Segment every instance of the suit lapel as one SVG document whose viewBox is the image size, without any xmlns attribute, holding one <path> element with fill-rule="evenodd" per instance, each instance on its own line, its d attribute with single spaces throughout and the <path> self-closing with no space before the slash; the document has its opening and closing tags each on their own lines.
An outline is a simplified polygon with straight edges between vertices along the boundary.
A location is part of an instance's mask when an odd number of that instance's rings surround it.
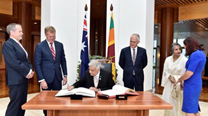
<svg viewBox="0 0 208 116">
<path fill-rule="evenodd" d="M 102 74 L 102 70 L 100 68 L 100 74 L 98 79 L 98 83 L 97 88 L 99 88 L 101 83 Z"/>
<path fill-rule="evenodd" d="M 47 41 L 45 39 L 44 45 L 45 49 L 47 52 L 51 60 L 54 61 L 52 54 Z"/>
<path fill-rule="evenodd" d="M 54 41 L 55 49 L 55 60 L 59 57 L 57 56 L 61 56 L 57 54 L 59 54 L 58 50 L 59 52 L 59 47 L 56 41 Z"/>
<path fill-rule="evenodd" d="M 136 65 L 137 59 L 139 59 L 140 53 L 139 54 L 140 50 L 139 52 L 139 47 L 137 47 L 137 52 L 135 62 Z"/>
<path fill-rule="evenodd" d="M 12 39 L 10 37 L 10 41 L 14 44 L 14 46 L 17 50 L 21 52 L 22 55 L 23 53 L 26 59 L 26 54 L 24 50 L 23 50 L 19 44 Z"/>
<path fill-rule="evenodd" d="M 92 84 L 93 87 L 95 87 L 94 82 L 94 77 L 90 75 L 90 85 L 89 88 Z"/>
<path fill-rule="evenodd" d="M 126 54 L 129 56 L 131 57 L 129 57 L 132 64 L 133 66 L 133 63 L 131 51 L 131 47 L 129 47 L 128 50 L 129 52 Z"/>
</svg>

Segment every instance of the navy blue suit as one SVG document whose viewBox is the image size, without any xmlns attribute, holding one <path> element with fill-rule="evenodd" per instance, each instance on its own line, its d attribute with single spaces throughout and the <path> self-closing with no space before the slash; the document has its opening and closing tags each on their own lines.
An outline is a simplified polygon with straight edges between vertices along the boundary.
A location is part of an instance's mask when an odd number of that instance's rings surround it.
<svg viewBox="0 0 208 116">
<path fill-rule="evenodd" d="M 112 73 L 109 72 L 101 69 L 100 70 L 99 80 L 97 88 L 101 90 L 103 90 L 112 89 L 112 88 L 114 85 L 115 84 L 112 78 Z M 87 88 L 94 87 L 95 87 L 94 83 L 93 76 L 90 75 L 89 71 L 86 71 L 85 74 L 80 80 L 73 84 L 73 85 L 75 88 L 79 87 L 83 87 L 87 86 Z"/>
<path fill-rule="evenodd" d="M 62 72 L 62 70 L 64 75 L 67 75 L 67 69 L 65 55 L 64 51 L 63 44 L 57 41 L 54 41 L 55 49 L 55 60 L 54 60 L 50 49 L 48 44 L 46 40 L 44 40 L 36 45 L 34 59 L 34 63 L 35 69 L 37 76 L 38 80 L 46 79 L 45 80 L 48 85 L 48 90 L 60 90 L 62 86 L 61 83 L 61 82 L 63 78 Z"/>
<path fill-rule="evenodd" d="M 6 84 L 7 84 L 9 88 L 9 92 L 10 102 L 7 108 L 6 115 L 7 116 L 24 116 L 25 111 L 21 109 L 21 106 L 25 103 L 26 103 L 27 98 L 28 84 L 28 80 L 26 77 L 32 68 L 32 66 L 29 60 L 26 56 L 26 54 L 25 52 L 17 42 L 10 38 L 4 43 L 2 51 L 4 56 L 6 67 Z"/>
<path fill-rule="evenodd" d="M 144 48 L 138 47 L 137 48 L 137 52 L 136 56 L 135 65 L 133 65 L 132 57 L 131 53 L 131 49 L 130 46 L 125 48 L 124 48 L 121 50 L 119 62 L 120 67 L 123 69 L 123 78 L 124 86 L 130 88 L 136 87 L 135 88 L 135 90 L 138 91 L 143 91 L 144 74 L 143 69 L 146 67 L 147 63 L 147 59 L 146 50 Z M 135 70 L 135 75 L 133 75 L 133 70 Z"/>
</svg>

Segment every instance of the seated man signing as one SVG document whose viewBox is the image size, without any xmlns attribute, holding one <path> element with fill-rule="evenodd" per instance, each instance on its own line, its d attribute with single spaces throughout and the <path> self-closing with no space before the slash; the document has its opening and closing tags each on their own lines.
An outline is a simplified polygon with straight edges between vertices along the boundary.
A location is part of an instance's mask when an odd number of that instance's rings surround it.
<svg viewBox="0 0 208 116">
<path fill-rule="evenodd" d="M 78 87 L 85 87 L 85 86 L 90 89 L 95 91 L 96 92 L 100 91 L 98 90 L 103 90 L 112 89 L 113 85 L 115 84 L 112 78 L 112 74 L 109 72 L 105 71 L 101 69 L 103 67 L 101 63 L 97 60 L 91 60 L 89 64 L 88 63 L 89 67 L 89 71 L 86 71 L 84 75 L 80 80 L 76 82 L 72 85 L 67 87 L 69 91 L 70 90 L 71 90 Z"/>
</svg>

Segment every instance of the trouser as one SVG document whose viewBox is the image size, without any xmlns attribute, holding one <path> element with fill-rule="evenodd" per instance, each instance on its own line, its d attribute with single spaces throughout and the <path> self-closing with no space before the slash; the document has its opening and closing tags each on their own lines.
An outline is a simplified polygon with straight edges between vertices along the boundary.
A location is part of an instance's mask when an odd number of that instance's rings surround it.
<svg viewBox="0 0 208 116">
<path fill-rule="evenodd" d="M 135 89 L 135 91 L 143 91 L 143 81 L 140 82 L 137 80 L 135 75 L 132 76 L 132 80 L 131 80 L 129 84 L 128 82 L 128 84 L 124 82 L 124 86 L 132 89 Z"/>
<path fill-rule="evenodd" d="M 26 103 L 27 99 L 28 83 L 24 83 L 24 84 L 15 85 L 11 85 L 7 86 L 9 87 L 9 95 L 10 101 L 7 108 L 6 113 L 5 115 L 8 116 L 24 116 L 25 112 L 25 110 L 22 110 L 21 106 L 25 103 Z"/>
<path fill-rule="evenodd" d="M 43 91 L 46 90 L 61 90 L 62 89 L 62 85 L 61 80 L 60 82 L 56 76 L 53 81 L 51 83 L 47 83 L 48 87 L 48 89 L 42 89 Z M 43 110 L 43 112 L 45 115 L 46 116 L 47 116 L 47 110 Z"/>
</svg>

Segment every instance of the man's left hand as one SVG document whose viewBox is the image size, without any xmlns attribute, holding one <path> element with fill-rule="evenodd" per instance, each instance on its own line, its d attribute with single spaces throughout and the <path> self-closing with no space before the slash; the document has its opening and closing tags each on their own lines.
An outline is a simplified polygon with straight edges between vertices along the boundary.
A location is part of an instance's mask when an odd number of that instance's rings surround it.
<svg viewBox="0 0 208 116">
<path fill-rule="evenodd" d="M 66 85 L 67 81 L 67 77 L 64 77 L 63 80 L 63 85 Z"/>
<path fill-rule="evenodd" d="M 94 91 L 97 92 L 100 90 L 94 87 L 90 87 L 89 89 Z"/>
</svg>

